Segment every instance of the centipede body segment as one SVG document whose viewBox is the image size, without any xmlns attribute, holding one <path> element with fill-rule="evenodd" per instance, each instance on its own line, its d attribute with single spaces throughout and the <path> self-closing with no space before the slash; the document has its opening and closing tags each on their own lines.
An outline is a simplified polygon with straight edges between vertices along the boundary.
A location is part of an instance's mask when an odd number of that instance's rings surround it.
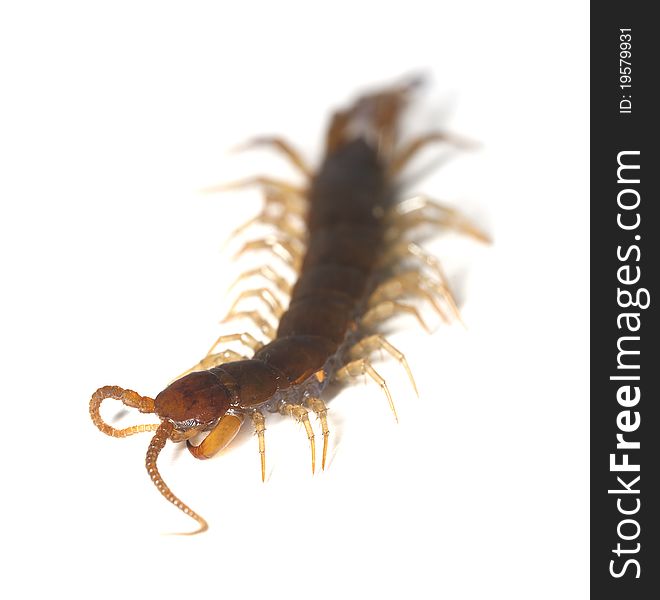
<svg viewBox="0 0 660 600">
<path fill-rule="evenodd" d="M 260 280 L 259 287 L 240 293 L 225 320 L 241 317 L 254 323 L 254 330 L 220 336 L 196 366 L 186 371 L 153 399 L 112 385 L 98 389 L 90 400 L 90 414 L 95 425 L 105 434 L 118 438 L 146 431 L 155 432 L 147 451 L 146 466 L 153 483 L 166 499 L 199 523 L 196 533 L 206 530 L 207 522 L 178 498 L 164 482 L 155 464 L 167 440 L 186 443 L 194 458 L 208 459 L 228 445 L 243 426 L 252 426 L 257 436 L 263 480 L 266 468 L 266 414 L 278 412 L 300 422 L 310 445 L 312 473 L 316 468 L 316 434 L 309 412 L 316 414 L 322 439 L 321 468 L 325 468 L 331 420 L 322 397 L 327 384 L 366 376 L 379 385 L 395 418 L 397 410 L 386 382 L 372 365 L 369 355 L 381 349 L 399 362 L 417 392 L 413 375 L 404 355 L 378 332 L 380 324 L 398 314 L 408 314 L 426 326 L 412 299 L 428 302 L 444 321 L 460 318 L 440 262 L 410 239 L 411 232 L 424 223 L 453 229 L 485 242 L 489 238 L 457 212 L 424 196 L 402 201 L 396 180 L 410 159 L 426 144 L 441 141 L 461 143 L 445 134 L 434 132 L 400 144 L 398 128 L 401 114 L 416 86 L 414 81 L 362 96 L 346 109 L 335 112 L 328 128 L 324 158 L 316 171 L 284 140 L 270 137 L 258 138 L 245 146 L 268 145 L 285 154 L 307 179 L 303 188 L 265 176 L 217 187 L 227 190 L 255 184 L 264 189 L 264 210 L 234 234 L 242 236 L 253 222 L 270 227 L 274 234 L 245 243 L 238 254 L 257 249 L 270 251 L 299 275 L 292 286 L 272 262 L 245 273 L 238 279 Z M 144 413 L 154 413 L 161 423 L 115 429 L 100 418 L 100 404 L 110 397 Z M 242 301 L 248 298 L 258 299 L 263 310 L 241 310 Z M 224 347 L 230 342 L 240 342 L 244 353 Z M 193 445 L 191 439 L 202 432 L 207 435 L 199 445 Z M 278 298 L 282 293 L 290 297 L 287 307 Z M 265 313 L 278 320 L 275 328 Z"/>
</svg>

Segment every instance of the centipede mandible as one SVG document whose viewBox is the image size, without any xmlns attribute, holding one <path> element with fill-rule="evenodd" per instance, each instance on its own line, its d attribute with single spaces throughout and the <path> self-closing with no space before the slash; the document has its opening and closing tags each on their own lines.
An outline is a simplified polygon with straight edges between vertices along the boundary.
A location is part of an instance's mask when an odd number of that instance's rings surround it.
<svg viewBox="0 0 660 600">
<path fill-rule="evenodd" d="M 399 180 L 405 168 L 421 149 L 434 142 L 466 147 L 469 142 L 443 131 L 432 131 L 402 142 L 401 118 L 419 88 L 419 79 L 413 79 L 359 96 L 350 106 L 332 113 L 327 130 L 323 158 L 314 170 L 294 147 L 281 137 L 258 137 L 243 147 L 268 146 L 285 155 L 304 177 L 305 185 L 297 185 L 262 175 L 217 187 L 217 191 L 235 190 L 247 186 L 260 186 L 265 200 L 261 212 L 232 235 L 244 235 L 253 223 L 270 228 L 272 234 L 245 243 L 239 254 L 254 250 L 270 252 L 278 258 L 241 274 L 238 280 L 258 282 L 257 287 L 240 292 L 225 321 L 240 318 L 253 324 L 254 329 L 219 336 L 199 362 L 177 378 L 153 398 L 115 386 L 102 386 L 92 395 L 89 407 L 91 419 L 102 433 L 119 438 L 150 431 L 153 435 L 145 454 L 148 475 L 164 498 L 198 523 L 192 535 L 209 529 L 206 520 L 176 496 L 160 475 L 156 460 L 167 442 L 185 442 L 193 458 L 207 460 L 228 446 L 244 425 L 255 429 L 263 481 L 266 473 L 266 421 L 269 414 L 280 413 L 301 423 L 309 441 L 312 473 L 317 469 L 317 429 L 322 437 L 320 467 L 325 470 L 331 422 L 323 395 L 329 383 L 343 384 L 363 375 L 376 382 L 396 420 L 396 407 L 386 382 L 372 364 L 371 354 L 381 350 L 400 363 L 411 384 L 411 394 L 418 391 L 405 355 L 379 333 L 385 321 L 406 313 L 427 327 L 416 303 L 425 302 L 446 322 L 460 320 L 460 313 L 440 262 L 415 242 L 415 233 L 422 225 L 453 230 L 488 244 L 490 238 L 455 209 L 425 196 L 403 197 Z M 154 414 L 160 422 L 117 429 L 101 418 L 100 407 L 105 399 L 114 399 L 140 412 Z M 241 311 L 241 303 L 249 297 L 264 309 Z M 289 269 L 296 274 L 295 283 L 283 276 L 281 269 Z M 318 417 L 313 427 L 310 412 Z M 232 343 L 242 351 L 227 348 Z"/>
</svg>

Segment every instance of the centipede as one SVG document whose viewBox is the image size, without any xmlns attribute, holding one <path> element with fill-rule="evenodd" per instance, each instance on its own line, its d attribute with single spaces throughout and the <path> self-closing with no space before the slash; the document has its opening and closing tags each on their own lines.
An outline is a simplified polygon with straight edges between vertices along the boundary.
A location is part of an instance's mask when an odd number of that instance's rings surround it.
<svg viewBox="0 0 660 600">
<path fill-rule="evenodd" d="M 344 385 L 364 376 L 378 384 L 396 420 L 396 407 L 387 384 L 371 362 L 373 353 L 380 350 L 399 362 L 417 395 L 417 385 L 405 356 L 382 333 L 384 324 L 396 315 L 409 314 L 427 329 L 418 305 L 427 302 L 444 322 L 460 321 L 460 313 L 440 260 L 423 249 L 415 235 L 421 226 L 451 230 L 488 244 L 489 237 L 456 209 L 422 194 L 406 199 L 401 182 L 405 167 L 424 147 L 437 142 L 466 148 L 471 142 L 437 129 L 402 141 L 402 117 L 421 84 L 418 77 L 366 92 L 329 117 L 322 159 L 315 170 L 286 139 L 270 135 L 252 139 L 241 148 L 269 147 L 284 155 L 303 176 L 303 186 L 264 175 L 217 186 L 214 191 L 227 192 L 255 185 L 263 191 L 263 210 L 231 235 L 243 235 L 254 223 L 269 228 L 269 235 L 246 242 L 238 254 L 259 249 L 268 260 L 240 274 L 238 281 L 251 280 L 260 282 L 240 293 L 224 321 L 240 318 L 255 328 L 219 336 L 203 358 L 152 398 L 118 386 L 103 386 L 91 395 L 89 410 L 93 424 L 106 435 L 118 438 L 152 432 L 145 459 L 148 475 L 162 496 L 198 524 L 187 536 L 208 530 L 208 522 L 173 493 L 160 474 L 156 461 L 167 442 L 184 443 L 195 459 L 209 459 L 227 447 L 245 424 L 253 428 L 258 444 L 262 482 L 266 473 L 266 420 L 275 412 L 300 422 L 309 441 L 312 473 L 317 469 L 316 428 L 322 434 L 321 469 L 325 469 L 331 424 L 324 396 L 328 384 Z M 155 416 L 159 422 L 117 429 L 103 419 L 99 410 L 106 399 L 119 400 L 124 406 Z M 263 310 L 240 310 L 246 298 L 257 301 Z M 281 271 L 288 268 L 296 277 L 293 283 Z M 310 412 L 317 416 L 313 426 Z"/>
</svg>

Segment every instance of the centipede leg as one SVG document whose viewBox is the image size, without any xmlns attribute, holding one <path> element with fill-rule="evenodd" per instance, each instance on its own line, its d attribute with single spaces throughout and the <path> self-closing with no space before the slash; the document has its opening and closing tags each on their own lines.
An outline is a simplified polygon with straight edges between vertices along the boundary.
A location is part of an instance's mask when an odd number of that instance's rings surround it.
<svg viewBox="0 0 660 600">
<path fill-rule="evenodd" d="M 259 449 L 261 466 L 261 472 L 262 482 L 265 482 L 266 465 L 265 454 L 265 417 L 260 411 L 254 411 L 251 415 L 252 420 L 258 440 Z"/>
<path fill-rule="evenodd" d="M 282 240 L 272 236 L 264 238 L 250 241 L 245 243 L 242 247 L 233 257 L 236 259 L 251 250 L 269 250 L 275 255 L 296 271 L 299 270 L 302 262 L 303 248 L 295 246 L 295 240 Z"/>
<path fill-rule="evenodd" d="M 235 341 L 239 341 L 244 345 L 250 348 L 255 352 L 263 346 L 263 343 L 255 338 L 249 332 L 242 332 L 244 333 L 228 334 L 219 336 L 208 351 L 207 356 L 213 354 L 216 347 L 220 344 Z"/>
<path fill-rule="evenodd" d="M 207 355 L 195 365 L 189 369 L 177 376 L 173 381 L 175 381 L 194 371 L 207 370 L 228 362 L 247 359 L 247 357 L 229 349 L 216 353 Z"/>
<path fill-rule="evenodd" d="M 349 349 L 349 358 L 354 359 L 364 357 L 379 349 L 385 350 L 387 352 L 402 365 L 406 372 L 412 385 L 416 395 L 420 396 L 411 370 L 404 354 L 397 349 L 381 335 L 372 335 L 361 340 Z"/>
<path fill-rule="evenodd" d="M 416 318 L 418 322 L 427 333 L 431 333 L 431 331 L 425 321 L 424 321 L 416 307 L 404 304 L 394 301 L 386 300 L 368 309 L 360 319 L 360 323 L 364 328 L 369 329 L 397 314 L 408 314 Z"/>
<path fill-rule="evenodd" d="M 434 291 L 444 298 L 452 293 L 445 285 L 422 275 L 419 271 L 405 271 L 395 275 L 379 284 L 372 293 L 368 301 L 368 306 L 374 306 L 386 300 L 394 300 L 407 295 L 418 296 L 427 299 L 441 319 L 448 324 L 449 320 Z"/>
<path fill-rule="evenodd" d="M 315 446 L 314 435 L 309 418 L 308 411 L 303 406 L 285 402 L 281 405 L 280 410 L 281 414 L 290 416 L 302 423 L 305 428 L 310 443 L 311 451 L 312 472 L 314 475 L 315 469 Z"/>
<path fill-rule="evenodd" d="M 394 262 L 398 262 L 404 259 L 413 258 L 421 261 L 423 265 L 429 267 L 436 274 L 448 290 L 448 281 L 440 262 L 437 258 L 428 253 L 416 243 L 405 241 L 393 245 L 385 252 L 379 262 L 380 267 L 391 265 Z M 449 293 L 446 298 L 449 305 L 459 322 L 463 323 L 458 309 L 451 293 Z"/>
<path fill-rule="evenodd" d="M 282 216 L 295 217 L 302 219 L 308 210 L 308 202 L 305 194 L 305 190 L 299 189 L 295 192 L 279 187 L 272 187 L 264 186 L 264 211 L 270 211 L 277 210 Z"/>
<path fill-rule="evenodd" d="M 327 408 L 324 402 L 318 398 L 311 397 L 306 400 L 306 403 L 309 408 L 315 412 L 320 421 L 323 437 L 322 466 L 323 471 L 325 467 L 327 451 L 329 435 L 329 430 L 327 420 Z"/>
<path fill-rule="evenodd" d="M 274 136 L 261 136 L 249 140 L 245 143 L 240 145 L 234 149 L 235 152 L 242 151 L 260 146 L 271 146 L 282 152 L 307 178 L 311 177 L 312 171 L 298 151 L 293 148 L 291 144 L 282 138 Z"/>
<path fill-rule="evenodd" d="M 291 207 L 291 202 L 279 193 L 272 190 L 266 190 L 264 206 L 259 214 L 252 218 L 238 227 L 230 234 L 225 242 L 223 247 L 227 245 L 230 241 L 253 225 L 269 225 L 274 227 L 282 234 L 294 239 L 302 241 L 304 237 L 305 233 L 301 224 L 303 223 L 303 212 L 298 205 Z M 291 216 L 298 217 L 296 221 L 292 220 Z M 299 226 L 292 225 L 297 221 Z"/>
<path fill-rule="evenodd" d="M 203 190 L 205 193 L 214 193 L 235 190 L 256 185 L 266 188 L 271 188 L 279 192 L 288 197 L 295 196 L 299 198 L 304 198 L 305 193 L 305 189 L 281 180 L 264 176 L 255 176 L 233 182 L 209 187 Z"/>
<path fill-rule="evenodd" d="M 225 323 L 237 319 L 245 319 L 251 321 L 267 339 L 271 340 L 275 337 L 276 331 L 274 327 L 257 311 L 232 311 L 220 322 Z"/>
<path fill-rule="evenodd" d="M 395 156 L 390 164 L 389 173 L 392 178 L 398 175 L 403 169 L 418 152 L 431 143 L 442 142 L 447 142 L 457 147 L 464 149 L 471 149 L 475 147 L 475 143 L 455 135 L 444 132 L 434 131 L 419 136 L 408 142 Z"/>
<path fill-rule="evenodd" d="M 432 269 L 437 275 L 448 291 L 449 289 L 448 279 L 445 274 L 440 261 L 435 256 L 431 255 L 418 245 L 412 242 L 405 242 L 393 248 L 394 254 L 404 258 L 407 256 L 415 258 L 421 261 L 425 265 Z M 459 311 L 452 294 L 448 293 L 445 297 L 452 311 L 459 322 L 464 325 Z"/>
<path fill-rule="evenodd" d="M 368 360 L 362 358 L 350 362 L 338 370 L 335 374 L 335 379 L 339 382 L 365 374 L 372 378 L 381 388 L 387 399 L 396 421 L 398 422 L 398 418 L 392 397 L 385 381 L 377 372 Z"/>
<path fill-rule="evenodd" d="M 396 205 L 385 215 L 385 219 L 393 224 L 391 234 L 398 237 L 408 230 L 422 224 L 433 224 L 453 229 L 486 244 L 492 243 L 490 237 L 473 224 L 470 220 L 457 210 L 439 203 L 431 198 L 422 195 L 410 199 Z"/>
<path fill-rule="evenodd" d="M 228 291 L 232 289 L 240 282 L 251 277 L 262 277 L 274 285 L 279 291 L 288 296 L 291 294 L 292 286 L 287 280 L 276 272 L 272 267 L 266 265 L 242 273 L 231 285 Z"/>
<path fill-rule="evenodd" d="M 238 304 L 242 301 L 249 298 L 256 298 L 262 300 L 267 306 L 274 317 L 279 319 L 283 313 L 284 309 L 281 303 L 269 288 L 262 287 L 260 288 L 246 290 L 240 293 L 235 300 L 228 312 L 228 316 L 234 312 Z"/>
<path fill-rule="evenodd" d="M 304 233 L 300 228 L 291 226 L 291 222 L 287 216 L 275 216 L 268 214 L 265 210 L 260 213 L 231 232 L 224 244 L 223 249 L 236 237 L 245 231 L 250 227 L 254 225 L 272 225 L 280 235 L 293 239 L 301 241 L 304 239 Z"/>
<path fill-rule="evenodd" d="M 446 277 L 439 261 L 435 256 L 431 255 L 416 243 L 407 241 L 400 241 L 389 246 L 380 258 L 378 263 L 379 267 L 387 267 L 406 259 L 413 258 L 421 261 L 423 265 L 429 267 L 442 281 L 446 281 Z"/>
<path fill-rule="evenodd" d="M 421 225 L 434 225 L 454 230 L 460 233 L 473 238 L 484 244 L 490 244 L 491 240 L 489 236 L 475 226 L 466 219 L 462 217 L 442 215 L 431 215 L 423 214 L 421 210 L 414 213 L 410 213 L 401 218 L 391 231 L 391 235 L 398 237 L 402 236 L 405 232 Z"/>
</svg>

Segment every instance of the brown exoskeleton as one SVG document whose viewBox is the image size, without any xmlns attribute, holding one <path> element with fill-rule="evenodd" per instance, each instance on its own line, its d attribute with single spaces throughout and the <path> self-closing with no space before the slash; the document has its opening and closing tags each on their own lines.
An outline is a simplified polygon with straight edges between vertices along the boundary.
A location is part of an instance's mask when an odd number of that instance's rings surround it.
<svg viewBox="0 0 660 600">
<path fill-rule="evenodd" d="M 303 424 L 311 446 L 312 466 L 315 470 L 315 443 L 307 409 L 318 414 L 323 436 L 322 466 L 325 466 L 328 441 L 327 409 L 320 397 L 327 383 L 367 375 L 380 385 L 396 418 L 396 413 L 389 389 L 368 358 L 376 350 L 385 350 L 405 368 L 416 390 L 405 356 L 376 331 L 380 323 L 398 314 L 409 314 L 425 325 L 416 307 L 399 300 L 405 296 L 427 299 L 441 318 L 460 317 L 439 262 L 405 237 L 412 229 L 425 224 L 455 229 L 486 242 L 488 238 L 454 210 L 420 196 L 411 202 L 398 202 L 399 189 L 395 180 L 408 161 L 424 146 L 435 141 L 462 142 L 441 132 L 432 132 L 399 145 L 396 132 L 400 114 L 417 82 L 413 81 L 360 97 L 350 108 L 335 113 L 328 128 L 325 158 L 314 172 L 288 143 L 279 138 L 260 138 L 251 143 L 271 145 L 285 153 L 307 178 L 304 188 L 263 176 L 223 187 L 229 189 L 256 182 L 266 189 L 266 207 L 279 208 L 276 215 L 267 210 L 250 222 L 274 226 L 278 235 L 247 242 L 243 249 L 270 250 L 298 274 L 293 286 L 268 264 L 243 275 L 263 277 L 282 294 L 290 296 L 286 310 L 272 289 L 263 287 L 240 294 L 228 317 L 250 318 L 268 342 L 259 341 L 247 332 L 221 336 L 198 364 L 153 399 L 118 387 L 102 387 L 94 393 L 90 403 L 91 419 L 102 432 L 120 438 L 140 432 L 156 432 L 147 450 L 146 465 L 151 479 L 164 497 L 199 523 L 199 532 L 208 528 L 205 520 L 183 503 L 165 485 L 155 463 L 167 440 L 185 441 L 194 458 L 210 458 L 233 440 L 246 417 L 250 418 L 258 435 L 262 481 L 265 477 L 264 410 L 292 416 Z M 114 398 L 142 412 L 158 415 L 161 423 L 116 429 L 101 420 L 100 405 L 106 398 Z M 279 322 L 276 329 L 259 311 L 236 311 L 236 304 L 248 297 L 261 300 Z M 220 344 L 238 341 L 255 352 L 250 359 L 231 350 L 215 351 Z M 191 444 L 191 438 L 200 433 L 208 434 L 198 446 Z"/>
</svg>

